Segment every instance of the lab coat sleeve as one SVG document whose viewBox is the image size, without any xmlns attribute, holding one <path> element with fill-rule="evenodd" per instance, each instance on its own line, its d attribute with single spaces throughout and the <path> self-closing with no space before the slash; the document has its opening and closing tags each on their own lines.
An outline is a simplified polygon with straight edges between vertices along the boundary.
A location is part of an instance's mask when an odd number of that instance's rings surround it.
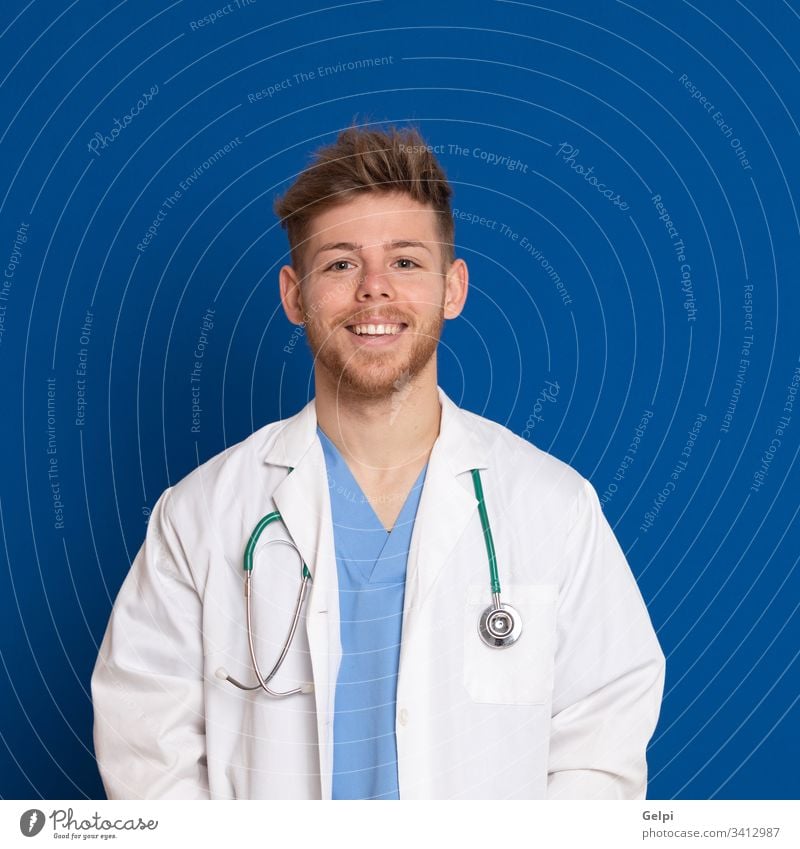
<svg viewBox="0 0 800 849">
<path fill-rule="evenodd" d="M 208 798 L 203 687 L 202 607 L 180 540 L 169 519 L 170 488 L 159 499 L 151 514 L 145 539 L 118 594 L 96 663 L 91 683 L 94 711 L 94 742 L 99 769 L 109 799 Z"/>
<path fill-rule="evenodd" d="M 658 719 L 664 681 L 665 662 L 642 597 L 622 551 L 603 514 L 594 488 L 584 480 L 576 502 L 574 523 L 568 535 L 565 552 L 566 572 L 559 597 L 551 735 L 548 769 L 548 798 L 573 799 L 645 799 L 647 784 L 646 747 Z"/>
</svg>

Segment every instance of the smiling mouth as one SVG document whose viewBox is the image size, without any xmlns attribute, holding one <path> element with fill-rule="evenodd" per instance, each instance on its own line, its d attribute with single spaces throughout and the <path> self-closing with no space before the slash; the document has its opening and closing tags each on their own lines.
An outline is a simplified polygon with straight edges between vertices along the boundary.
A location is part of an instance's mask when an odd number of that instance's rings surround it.
<svg viewBox="0 0 800 849">
<path fill-rule="evenodd" d="M 399 334 L 409 326 L 404 323 L 359 323 L 346 326 L 348 331 L 357 336 L 393 336 Z"/>
</svg>

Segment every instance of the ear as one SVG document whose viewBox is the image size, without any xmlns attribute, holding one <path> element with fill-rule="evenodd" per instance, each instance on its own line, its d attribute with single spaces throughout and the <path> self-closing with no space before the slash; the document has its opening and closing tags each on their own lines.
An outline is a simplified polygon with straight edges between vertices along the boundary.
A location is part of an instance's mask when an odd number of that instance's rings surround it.
<svg viewBox="0 0 800 849">
<path fill-rule="evenodd" d="M 304 324 L 304 313 L 300 287 L 296 272 L 291 265 L 284 265 L 279 271 L 279 284 L 281 301 L 285 313 L 289 321 L 294 324 Z"/>
<path fill-rule="evenodd" d="M 462 259 L 455 259 L 446 275 L 446 285 L 444 309 L 444 319 L 451 319 L 456 317 L 463 311 L 468 291 L 468 270 L 466 262 Z"/>
</svg>

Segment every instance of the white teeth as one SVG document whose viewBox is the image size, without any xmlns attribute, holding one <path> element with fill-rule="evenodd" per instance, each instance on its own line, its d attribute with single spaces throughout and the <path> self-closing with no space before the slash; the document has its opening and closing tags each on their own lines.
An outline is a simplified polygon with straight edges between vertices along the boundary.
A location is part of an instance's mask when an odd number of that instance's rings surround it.
<svg viewBox="0 0 800 849">
<path fill-rule="evenodd" d="M 401 331 L 401 326 L 394 324 L 381 324 L 375 325 L 371 324 L 353 325 L 351 330 L 358 335 L 395 335 Z"/>
</svg>

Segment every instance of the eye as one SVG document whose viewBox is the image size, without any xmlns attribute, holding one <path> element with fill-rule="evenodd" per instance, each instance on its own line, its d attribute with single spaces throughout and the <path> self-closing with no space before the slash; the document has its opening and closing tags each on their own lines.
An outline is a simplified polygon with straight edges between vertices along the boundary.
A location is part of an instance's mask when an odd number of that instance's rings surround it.
<svg viewBox="0 0 800 849">
<path fill-rule="evenodd" d="M 419 267 L 418 263 L 413 260 L 409 258 L 401 258 L 396 261 L 398 263 L 408 263 L 410 264 L 401 267 L 407 269 L 412 267 Z"/>
<path fill-rule="evenodd" d="M 327 267 L 326 270 L 343 271 L 350 270 L 341 266 L 351 265 L 353 264 L 348 260 L 337 260 Z"/>
</svg>

